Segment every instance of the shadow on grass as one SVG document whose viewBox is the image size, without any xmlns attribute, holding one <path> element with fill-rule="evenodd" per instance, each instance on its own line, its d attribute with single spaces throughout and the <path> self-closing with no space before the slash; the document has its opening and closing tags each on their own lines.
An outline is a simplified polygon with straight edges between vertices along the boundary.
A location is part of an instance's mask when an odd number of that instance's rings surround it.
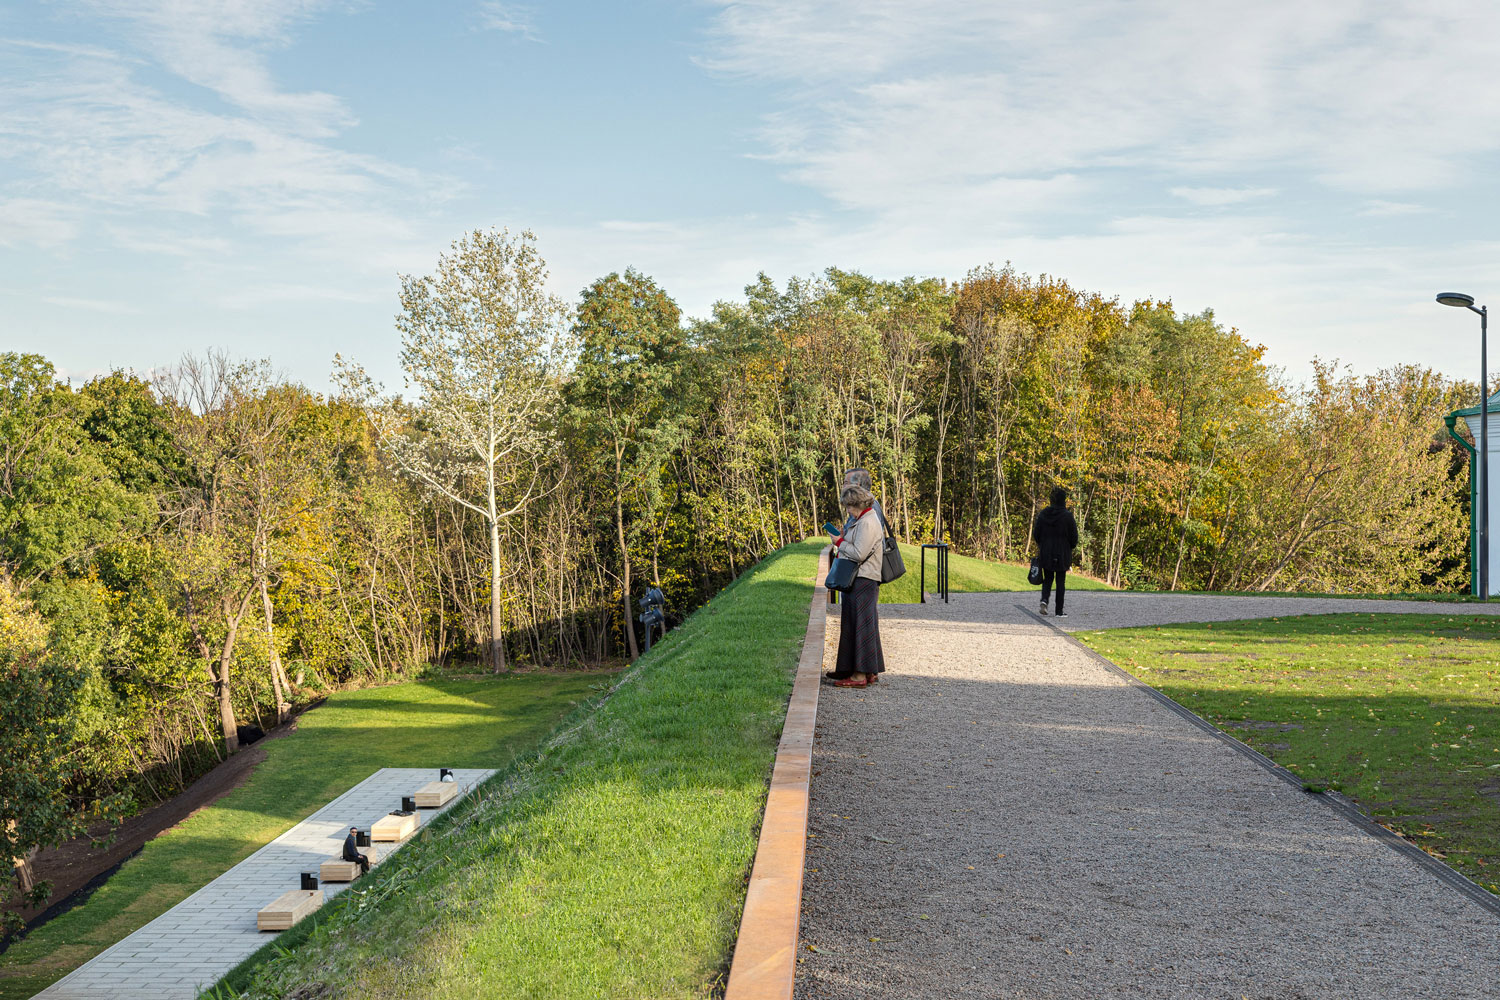
<svg viewBox="0 0 1500 1000">
<path fill-rule="evenodd" d="M 1297 773 L 1310 787 L 1339 789 L 1371 814 L 1488 888 L 1500 881 L 1500 618 L 1459 613 L 1429 615 L 1361 613 L 1116 630 L 1082 634 L 1080 639 L 1145 682 Z"/>
</svg>

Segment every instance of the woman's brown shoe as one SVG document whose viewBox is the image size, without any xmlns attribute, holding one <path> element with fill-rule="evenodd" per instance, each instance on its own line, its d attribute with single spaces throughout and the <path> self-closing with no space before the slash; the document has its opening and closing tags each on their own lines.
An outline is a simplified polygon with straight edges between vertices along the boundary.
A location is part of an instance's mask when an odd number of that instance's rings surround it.
<svg viewBox="0 0 1500 1000">
<path fill-rule="evenodd" d="M 835 681 L 833 685 L 839 687 L 862 688 L 868 686 L 868 682 L 863 675 L 856 675 L 841 680 Z"/>
</svg>

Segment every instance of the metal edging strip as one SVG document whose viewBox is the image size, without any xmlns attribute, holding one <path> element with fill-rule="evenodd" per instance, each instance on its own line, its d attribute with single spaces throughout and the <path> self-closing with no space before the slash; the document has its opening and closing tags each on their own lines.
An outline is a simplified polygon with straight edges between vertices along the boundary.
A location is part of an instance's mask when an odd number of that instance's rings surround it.
<svg viewBox="0 0 1500 1000">
<path fill-rule="evenodd" d="M 809 613 L 809 619 L 770 782 L 760 834 L 725 993 L 725 1000 L 790 1000 L 794 987 L 809 804 L 811 761 L 826 630 L 825 591 L 820 585 L 828 570 L 827 550 L 820 557 Z"/>
</svg>

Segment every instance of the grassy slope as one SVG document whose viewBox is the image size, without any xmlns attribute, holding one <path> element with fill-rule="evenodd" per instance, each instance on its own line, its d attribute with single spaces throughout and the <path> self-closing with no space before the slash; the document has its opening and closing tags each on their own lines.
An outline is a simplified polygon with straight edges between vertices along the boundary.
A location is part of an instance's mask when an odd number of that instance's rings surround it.
<svg viewBox="0 0 1500 1000">
<path fill-rule="evenodd" d="M 949 593 L 1040 590 L 1026 581 L 1028 565 L 995 562 L 950 553 L 949 562 Z M 902 543 L 901 549 L 907 570 L 905 576 L 881 588 L 881 603 L 917 603 L 920 598 L 919 588 L 922 551 L 919 546 Z M 1070 590 L 1110 590 L 1107 584 L 1070 571 L 1066 582 Z M 936 588 L 936 551 L 927 552 L 927 591 L 932 594 Z"/>
<path fill-rule="evenodd" d="M 488 679 L 411 683 L 335 695 L 325 705 L 303 715 L 295 732 L 266 744 L 267 757 L 242 786 L 149 843 L 84 903 L 47 923 L 0 955 L 0 998 L 26 998 L 161 913 L 318 808 L 382 766 L 501 767 L 552 729 L 560 718 L 604 679 L 599 675 L 528 674 Z"/>
<path fill-rule="evenodd" d="M 1102 631 L 1079 635 L 1091 647 L 1187 707 L 1304 777 L 1310 787 L 1333 787 L 1357 801 L 1368 812 L 1494 892 L 1500 892 L 1500 619 L 1452 612 L 1432 615 L 1333 615 Z"/>
<path fill-rule="evenodd" d="M 660 998 L 705 996 L 714 986 L 733 945 L 774 754 L 806 619 L 818 544 L 792 544 L 749 571 L 655 647 L 596 709 L 578 714 L 539 754 L 525 758 L 437 823 L 344 903 L 328 907 L 314 929 L 282 938 L 291 953 L 263 952 L 258 968 L 241 968 L 225 982 L 260 998 L 298 995 L 446 998 Z"/>
</svg>

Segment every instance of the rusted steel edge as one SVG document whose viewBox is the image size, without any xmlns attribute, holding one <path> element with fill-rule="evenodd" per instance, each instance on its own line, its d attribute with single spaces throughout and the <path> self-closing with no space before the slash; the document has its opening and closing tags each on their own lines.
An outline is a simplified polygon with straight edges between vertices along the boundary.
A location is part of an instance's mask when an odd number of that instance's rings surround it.
<svg viewBox="0 0 1500 1000">
<path fill-rule="evenodd" d="M 820 585 L 829 567 L 827 549 L 821 555 L 803 645 L 772 774 L 763 821 L 724 1000 L 790 1000 L 793 994 L 800 923 L 800 907 L 806 843 L 812 751 L 825 639 L 826 591 Z"/>
</svg>

